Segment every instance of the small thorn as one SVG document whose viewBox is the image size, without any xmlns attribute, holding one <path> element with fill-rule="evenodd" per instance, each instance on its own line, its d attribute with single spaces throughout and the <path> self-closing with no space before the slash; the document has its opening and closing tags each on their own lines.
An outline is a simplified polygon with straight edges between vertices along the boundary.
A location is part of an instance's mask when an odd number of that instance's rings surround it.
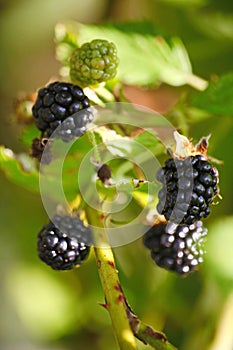
<svg viewBox="0 0 233 350">
<path fill-rule="evenodd" d="M 109 308 L 108 304 L 106 303 L 102 303 L 98 302 L 99 305 L 108 310 Z"/>
<path fill-rule="evenodd" d="M 123 303 L 125 299 L 123 295 L 124 294 L 120 294 L 117 299 L 118 303 Z"/>
<path fill-rule="evenodd" d="M 115 266 L 114 262 L 109 260 L 107 263 L 113 268 L 115 268 Z"/>
<path fill-rule="evenodd" d="M 122 288 L 119 282 L 118 284 L 114 286 L 114 289 L 122 293 L 123 293 Z"/>
</svg>

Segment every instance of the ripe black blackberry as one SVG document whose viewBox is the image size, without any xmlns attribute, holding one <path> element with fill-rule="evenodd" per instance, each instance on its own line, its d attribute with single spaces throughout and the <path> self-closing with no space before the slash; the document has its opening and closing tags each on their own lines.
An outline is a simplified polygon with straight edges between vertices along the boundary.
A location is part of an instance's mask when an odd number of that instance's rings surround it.
<svg viewBox="0 0 233 350">
<path fill-rule="evenodd" d="M 157 265 L 168 270 L 175 272 L 182 275 L 187 275 L 197 269 L 199 265 L 203 262 L 203 256 L 205 252 L 203 249 L 203 245 L 205 241 L 207 233 L 207 229 L 202 226 L 202 222 L 198 221 L 191 225 L 183 225 L 169 224 L 162 222 L 151 227 L 146 233 L 144 237 L 144 244 L 151 252 L 151 256 Z"/>
<path fill-rule="evenodd" d="M 85 43 L 79 48 L 75 49 L 71 56 L 70 61 L 70 74 L 72 81 L 80 83 L 84 86 L 92 85 L 106 81 L 115 77 L 119 60 L 117 56 L 117 50 L 115 44 L 106 40 L 99 39 L 95 39 L 90 42 Z"/>
<path fill-rule="evenodd" d="M 55 137 L 61 139 L 66 142 L 71 140 L 84 134 L 86 130 L 86 124 L 93 120 L 93 114 L 90 105 L 89 100 L 80 87 L 71 83 L 59 82 L 54 82 L 39 90 L 36 102 L 32 108 L 33 117 L 35 118 L 36 126 L 43 132 L 45 136 L 50 137 L 52 133 L 56 130 Z"/>
<path fill-rule="evenodd" d="M 38 235 L 37 249 L 39 258 L 49 266 L 56 270 L 68 270 L 83 263 L 87 258 L 89 254 L 92 237 L 90 229 L 84 226 L 83 222 L 78 217 L 62 216 L 55 215 L 49 223 L 42 228 Z"/>
<path fill-rule="evenodd" d="M 159 193 L 159 201 L 157 207 L 157 211 L 165 216 L 166 220 L 176 223 L 182 223 L 191 224 L 198 220 L 205 218 L 210 214 L 210 209 L 209 205 L 213 202 L 214 197 L 218 194 L 218 176 L 217 169 L 210 164 L 204 156 L 199 154 L 197 155 L 189 156 L 183 159 L 175 158 L 171 158 L 166 161 L 164 167 L 160 168 L 157 174 L 157 180 L 163 184 L 163 186 Z"/>
</svg>

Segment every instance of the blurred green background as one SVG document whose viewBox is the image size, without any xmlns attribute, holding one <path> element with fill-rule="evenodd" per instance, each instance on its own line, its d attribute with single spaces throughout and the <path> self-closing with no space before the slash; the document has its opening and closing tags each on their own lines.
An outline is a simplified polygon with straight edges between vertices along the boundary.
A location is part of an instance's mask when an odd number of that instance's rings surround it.
<svg viewBox="0 0 233 350">
<path fill-rule="evenodd" d="M 61 20 L 73 19 L 85 23 L 99 23 L 112 20 L 116 21 L 149 19 L 170 35 L 180 37 L 187 48 L 195 74 L 210 79 L 233 70 L 233 2 L 226 0 L 147 0 L 143 1 L 137 0 L 39 0 L 0 0 L 0 44 L 1 52 L 0 91 L 1 143 L 17 152 L 26 151 L 18 138 L 20 127 L 12 118 L 14 101 L 19 92 L 32 92 L 58 74 L 59 65 L 54 56 L 53 30 L 56 23 Z M 80 270 L 56 273 L 40 262 L 36 255 L 36 234 L 47 220 L 40 198 L 11 183 L 0 173 L 1 236 L 0 259 L 1 286 L 0 291 L 0 350 L 36 350 L 117 349 L 108 313 L 96 303 L 104 301 L 93 256 Z M 155 267 L 148 254 L 139 241 L 115 250 L 122 285 L 133 309 L 143 321 L 165 331 L 171 342 L 182 350 L 233 350 L 233 260 L 232 256 L 233 236 L 232 156 L 233 142 L 233 115 L 216 116 L 190 127 L 189 133 L 196 140 L 203 135 L 212 134 L 210 151 L 211 155 L 224 161 L 224 167 L 220 167 L 221 191 L 223 199 L 219 205 L 212 208 L 212 213 L 206 224 L 209 230 L 206 259 L 200 271 L 186 278 L 180 278 Z M 165 103 L 168 97 L 180 89 L 162 86 L 158 91 L 149 91 L 127 88 L 133 98 L 143 104 L 154 107 Z M 146 349 L 144 345 L 139 344 L 139 349 Z"/>
</svg>

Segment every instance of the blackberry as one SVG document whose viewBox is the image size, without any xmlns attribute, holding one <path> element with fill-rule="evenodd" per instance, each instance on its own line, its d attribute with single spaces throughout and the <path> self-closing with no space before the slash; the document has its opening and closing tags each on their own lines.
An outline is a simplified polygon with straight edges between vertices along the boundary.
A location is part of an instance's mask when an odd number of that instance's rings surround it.
<svg viewBox="0 0 233 350">
<path fill-rule="evenodd" d="M 56 134 L 56 138 L 59 138 L 66 142 L 71 140 L 84 134 L 86 130 L 86 124 L 93 120 L 93 115 L 90 106 L 89 100 L 85 95 L 83 91 L 79 86 L 63 82 L 54 82 L 45 87 L 40 89 L 35 103 L 32 108 L 33 117 L 35 118 L 36 125 L 48 138 L 57 129 Z"/>
<path fill-rule="evenodd" d="M 84 226 L 82 221 L 75 217 L 55 215 L 49 223 L 42 228 L 38 235 L 37 249 L 39 258 L 48 265 L 55 270 L 68 270 L 78 265 L 82 264 L 89 254 L 92 237 L 90 229 Z"/>
<path fill-rule="evenodd" d="M 200 219 L 205 218 L 210 214 L 210 209 L 209 205 L 213 202 L 214 197 L 218 194 L 218 176 L 217 169 L 208 162 L 204 156 L 200 155 L 193 156 L 190 156 L 184 159 L 175 159 L 171 158 L 166 161 L 164 167 L 160 168 L 157 174 L 157 180 L 163 184 L 163 186 L 158 195 L 159 199 L 157 210 L 159 214 L 163 214 L 167 220 L 177 223 L 184 223 L 189 225 Z"/>
<path fill-rule="evenodd" d="M 181 225 L 162 223 L 152 226 L 146 233 L 144 237 L 144 244 L 151 252 L 151 256 L 157 265 L 168 270 L 175 272 L 182 275 L 187 275 L 197 269 L 199 265 L 203 262 L 203 256 L 205 252 L 203 249 L 203 245 L 205 241 L 207 233 L 207 229 L 203 227 L 201 221 L 198 221 L 191 225 Z"/>
<path fill-rule="evenodd" d="M 70 75 L 72 81 L 80 83 L 84 86 L 91 85 L 106 81 L 115 77 L 117 70 L 118 63 L 117 50 L 115 44 L 106 40 L 97 39 L 90 42 L 85 43 L 80 47 L 75 50 L 72 54 L 70 60 Z"/>
</svg>

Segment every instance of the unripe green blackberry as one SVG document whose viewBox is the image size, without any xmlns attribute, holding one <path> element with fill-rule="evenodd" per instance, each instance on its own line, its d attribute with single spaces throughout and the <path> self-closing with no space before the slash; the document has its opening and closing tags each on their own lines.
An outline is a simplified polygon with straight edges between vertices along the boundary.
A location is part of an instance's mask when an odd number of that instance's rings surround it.
<svg viewBox="0 0 233 350">
<path fill-rule="evenodd" d="M 71 140 L 84 134 L 86 130 L 86 124 L 91 122 L 93 119 L 93 114 L 90 105 L 89 100 L 80 87 L 71 83 L 59 82 L 54 82 L 45 87 L 40 89 L 35 103 L 32 109 L 33 117 L 35 118 L 36 126 L 43 132 L 45 136 L 50 137 L 55 130 L 54 138 L 59 138 L 66 142 Z"/>
<path fill-rule="evenodd" d="M 53 269 L 58 270 L 68 270 L 83 263 L 87 259 L 92 241 L 92 235 L 90 229 L 86 227 L 80 219 L 76 217 L 64 216 L 55 215 L 49 223 L 42 228 L 38 235 L 37 249 L 39 258 Z"/>
<path fill-rule="evenodd" d="M 217 169 L 210 164 L 204 156 L 200 155 L 196 155 L 194 156 L 190 156 L 184 159 L 175 159 L 171 158 L 166 161 L 164 166 L 157 173 L 157 180 L 163 183 L 163 186 L 159 193 L 159 201 L 157 207 L 159 214 L 163 214 L 168 221 L 176 223 L 184 223 L 189 225 L 200 219 L 205 218 L 210 214 L 210 209 L 209 205 L 213 202 L 214 197 L 218 194 L 218 176 Z"/>
<path fill-rule="evenodd" d="M 151 252 L 151 256 L 157 265 L 168 270 L 175 272 L 182 275 L 187 275 L 197 269 L 199 265 L 203 262 L 203 256 L 205 252 L 203 248 L 207 233 L 207 229 L 202 226 L 202 222 L 198 221 L 191 225 L 183 225 L 169 224 L 162 222 L 151 227 L 146 233 L 144 237 L 144 244 Z"/>
<path fill-rule="evenodd" d="M 117 56 L 117 50 L 115 44 L 106 40 L 97 39 L 90 42 L 85 43 L 80 47 L 74 50 L 70 58 L 70 76 L 72 81 L 80 83 L 83 86 L 93 85 L 99 83 L 109 80 L 115 77 L 119 60 Z"/>
</svg>

